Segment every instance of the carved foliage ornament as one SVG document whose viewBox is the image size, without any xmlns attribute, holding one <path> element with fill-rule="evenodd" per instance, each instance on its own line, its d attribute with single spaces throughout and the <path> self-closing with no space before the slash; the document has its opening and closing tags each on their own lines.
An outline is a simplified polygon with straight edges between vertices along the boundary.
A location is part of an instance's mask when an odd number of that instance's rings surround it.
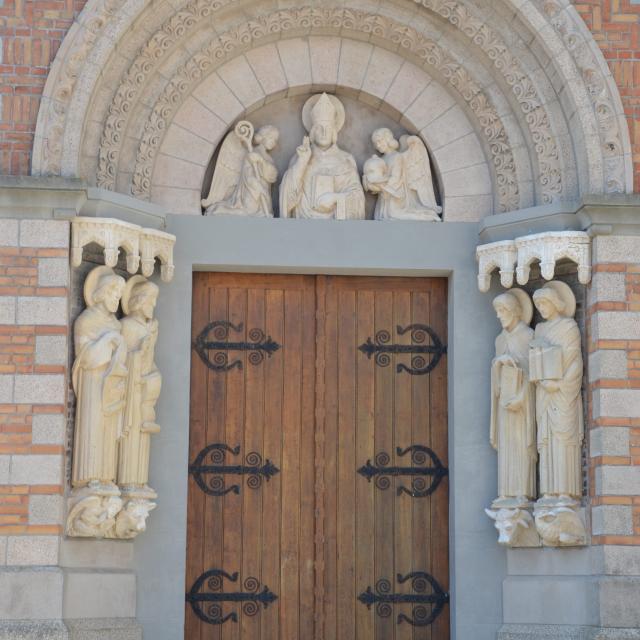
<svg viewBox="0 0 640 640">
<path fill-rule="evenodd" d="M 500 210 L 507 211 L 519 208 L 520 198 L 514 157 L 505 127 L 493 104 L 463 66 L 456 61 L 441 47 L 412 28 L 387 18 L 349 9 L 304 7 L 300 9 L 281 11 L 259 17 L 216 38 L 188 61 L 176 74 L 166 86 L 147 120 L 136 158 L 132 189 L 132 195 L 145 199 L 150 198 L 151 178 L 156 155 L 164 132 L 175 111 L 190 90 L 224 60 L 264 38 L 295 29 L 314 27 L 341 27 L 345 32 L 352 31 L 367 33 L 394 43 L 436 69 L 467 102 L 482 126 L 491 155 L 497 179 Z"/>
<path fill-rule="evenodd" d="M 580 231 L 562 231 L 560 232 L 548 232 L 520 237 L 513 240 L 501 241 L 478 246 L 476 250 L 476 258 L 479 264 L 478 279 L 478 286 L 481 292 L 489 291 L 492 272 L 498 267 L 502 286 L 509 289 L 513 284 L 514 274 L 516 272 L 518 284 L 523 285 L 529 281 L 531 263 L 536 261 L 540 262 L 542 276 L 548 281 L 554 277 L 556 262 L 566 258 L 578 264 L 578 278 L 580 283 L 587 284 L 591 281 L 591 242 L 587 233 Z"/>
</svg>

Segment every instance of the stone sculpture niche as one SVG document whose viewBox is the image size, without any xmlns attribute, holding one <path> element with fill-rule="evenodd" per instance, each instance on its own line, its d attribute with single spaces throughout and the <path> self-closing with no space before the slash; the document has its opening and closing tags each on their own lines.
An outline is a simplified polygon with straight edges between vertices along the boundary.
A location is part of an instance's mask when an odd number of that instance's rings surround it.
<svg viewBox="0 0 640 640">
<path fill-rule="evenodd" d="M 580 510 L 581 482 L 580 460 L 583 431 L 581 387 L 583 368 L 580 333 L 574 318 L 576 307 L 575 295 L 564 282 L 551 281 L 534 293 L 533 300 L 543 319 L 532 332 L 529 326 L 533 313 L 532 303 L 525 291 L 513 289 L 496 297 L 494 307 L 504 330 L 496 340 L 496 352 L 491 371 L 491 409 L 490 442 L 498 452 L 498 497 L 486 511 L 500 533 L 499 543 L 513 547 L 582 545 L 586 543 L 586 531 Z M 536 491 L 536 460 L 539 456 L 539 489 Z"/>
<path fill-rule="evenodd" d="M 383 157 L 375 155 L 365 162 L 363 169 L 363 185 L 366 190 L 377 195 L 377 199 L 374 214 L 375 220 L 410 220 L 441 221 L 439 215 L 443 210 L 436 202 L 428 152 L 422 140 L 418 136 L 402 135 L 399 142 L 388 128 L 379 128 L 374 131 L 371 138 L 374 146 Z"/>
<path fill-rule="evenodd" d="M 154 353 L 159 327 L 153 316 L 159 288 L 141 275 L 134 276 L 126 282 L 109 267 L 101 266 L 92 270 L 84 282 L 84 297 L 87 307 L 77 319 L 74 328 L 76 356 L 72 371 L 72 381 L 77 400 L 72 471 L 72 484 L 67 521 L 67 535 L 82 537 L 132 538 L 146 529 L 146 518 L 155 505 L 156 492 L 148 486 L 149 437 L 160 429 L 155 422 L 155 404 L 160 393 L 161 377 L 154 361 Z M 125 316 L 120 322 L 115 316 L 121 302 Z"/>
<path fill-rule="evenodd" d="M 220 151 L 208 196 L 201 203 L 206 215 L 235 215 L 255 217 L 274 217 L 271 190 L 278 177 L 278 171 L 269 153 L 276 147 L 279 137 L 279 130 L 270 124 L 263 127 L 255 134 L 253 124 L 247 121 L 240 121 L 226 137 Z"/>
</svg>

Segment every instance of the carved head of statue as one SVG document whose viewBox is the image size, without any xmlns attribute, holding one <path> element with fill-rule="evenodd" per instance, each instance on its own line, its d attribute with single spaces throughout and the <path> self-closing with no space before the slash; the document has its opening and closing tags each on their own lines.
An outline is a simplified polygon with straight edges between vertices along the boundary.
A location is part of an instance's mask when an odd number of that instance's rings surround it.
<svg viewBox="0 0 640 640">
<path fill-rule="evenodd" d="M 536 307 L 544 320 L 552 320 L 559 316 L 568 317 L 573 317 L 576 309 L 576 302 L 574 294 L 566 283 L 558 281 L 553 281 L 547 283 L 533 294 L 533 299 Z"/>
<path fill-rule="evenodd" d="M 152 319 L 157 301 L 159 290 L 158 286 L 147 280 L 144 276 L 136 275 L 130 278 L 127 282 L 122 297 L 122 307 L 125 314 L 130 315 L 140 314 L 147 320 Z"/>
<path fill-rule="evenodd" d="M 395 138 L 391 130 L 385 127 L 374 130 L 371 138 L 375 148 L 380 153 L 385 154 L 391 151 L 396 151 L 399 147 L 399 143 Z"/>
<path fill-rule="evenodd" d="M 272 151 L 276 146 L 279 139 L 279 131 L 274 125 L 265 125 L 258 130 L 254 137 L 254 141 L 256 145 L 262 145 L 266 151 Z"/>
<path fill-rule="evenodd" d="M 125 287 L 125 280 L 114 272 L 110 267 L 102 266 L 94 269 L 90 272 L 85 281 L 84 290 L 85 301 L 88 307 L 103 307 L 108 313 L 114 313 L 118 310 L 119 303 Z"/>
<path fill-rule="evenodd" d="M 529 325 L 533 315 L 533 306 L 529 297 L 523 290 L 515 288 L 498 296 L 493 301 L 493 305 L 497 316 L 503 328 L 508 331 L 512 331 L 521 320 Z"/>
<path fill-rule="evenodd" d="M 338 134 L 345 122 L 345 110 L 340 100 L 334 96 L 325 93 L 316 95 L 308 99 L 303 108 L 302 116 L 304 125 L 308 132 L 311 140 L 314 144 L 322 149 L 327 149 L 336 143 Z"/>
</svg>

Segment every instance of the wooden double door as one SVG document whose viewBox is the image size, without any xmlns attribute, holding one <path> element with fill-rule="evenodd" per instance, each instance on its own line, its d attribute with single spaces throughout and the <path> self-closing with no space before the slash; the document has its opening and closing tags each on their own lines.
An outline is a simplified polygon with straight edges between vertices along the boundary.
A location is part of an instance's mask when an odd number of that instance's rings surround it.
<svg viewBox="0 0 640 640">
<path fill-rule="evenodd" d="M 446 279 L 196 273 L 194 277 L 193 305 L 185 639 L 190 640 L 446 640 L 449 636 L 446 314 Z"/>
</svg>

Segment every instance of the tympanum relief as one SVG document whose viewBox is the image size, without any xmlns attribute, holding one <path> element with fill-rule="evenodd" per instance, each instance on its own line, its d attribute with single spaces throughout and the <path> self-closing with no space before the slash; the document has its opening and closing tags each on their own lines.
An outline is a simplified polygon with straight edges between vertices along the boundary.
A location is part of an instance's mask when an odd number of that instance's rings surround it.
<svg viewBox="0 0 640 640">
<path fill-rule="evenodd" d="M 159 288 L 139 274 L 126 281 L 107 266 L 93 268 L 85 280 L 84 297 L 87 306 L 73 325 L 76 356 L 72 372 L 72 382 L 77 401 L 72 469 L 72 484 L 67 521 L 67 535 L 83 537 L 132 538 L 145 529 L 147 516 L 155 506 L 156 493 L 148 484 L 150 436 L 161 429 L 156 423 L 155 406 L 161 387 L 161 376 L 153 359 L 158 333 L 158 323 L 153 317 Z M 124 316 L 121 321 L 117 319 L 116 313 L 121 305 Z"/>
<path fill-rule="evenodd" d="M 534 293 L 533 301 L 542 319 L 533 330 L 529 327 L 533 314 L 532 300 L 523 290 L 513 289 L 496 297 L 493 304 L 503 329 L 496 341 L 496 355 L 492 363 L 490 441 L 498 453 L 498 496 L 487 511 L 499 532 L 499 543 L 512 547 L 581 545 L 586 543 L 586 531 L 580 510 L 581 482 L 581 452 L 583 428 L 581 385 L 583 370 L 580 333 L 574 318 L 576 307 L 575 297 L 568 284 L 552 280 Z"/>
<path fill-rule="evenodd" d="M 364 162 L 362 178 L 355 155 L 339 146 L 339 136 L 348 118 L 343 102 L 335 96 L 324 93 L 311 96 L 302 107 L 301 119 L 306 132 L 289 161 L 285 163 L 281 182 L 277 187 L 277 197 L 272 199 L 278 177 L 278 170 L 271 152 L 282 158 L 279 128 L 269 124 L 261 127 L 255 135 L 253 123 L 241 120 L 225 138 L 220 148 L 207 197 L 202 200 L 204 215 L 234 215 L 258 217 L 304 218 L 341 220 L 365 218 L 365 190 L 375 196 L 374 220 L 396 220 L 439 221 L 442 209 L 437 202 L 428 151 L 423 141 L 416 135 L 400 135 L 398 140 L 388 127 L 377 127 L 366 146 L 382 155 L 374 155 Z M 360 140 L 352 137 L 346 143 L 363 149 Z M 284 137 L 284 147 L 291 149 L 292 138 Z"/>
</svg>

